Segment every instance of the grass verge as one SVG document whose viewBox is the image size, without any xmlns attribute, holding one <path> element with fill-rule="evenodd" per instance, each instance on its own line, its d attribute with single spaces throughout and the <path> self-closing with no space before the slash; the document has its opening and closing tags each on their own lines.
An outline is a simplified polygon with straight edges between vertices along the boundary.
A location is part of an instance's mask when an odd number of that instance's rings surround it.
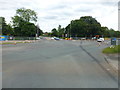
<svg viewBox="0 0 120 90">
<path fill-rule="evenodd" d="M 0 44 L 4 45 L 5 44 L 15 44 L 15 42 L 4 42 L 0 43 Z M 30 42 L 16 42 L 16 44 L 19 43 L 32 43 Z"/>
<path fill-rule="evenodd" d="M 103 50 L 102 52 L 106 54 L 111 54 L 120 53 L 120 45 L 117 45 L 113 48 L 108 47 L 104 49 Z"/>
</svg>

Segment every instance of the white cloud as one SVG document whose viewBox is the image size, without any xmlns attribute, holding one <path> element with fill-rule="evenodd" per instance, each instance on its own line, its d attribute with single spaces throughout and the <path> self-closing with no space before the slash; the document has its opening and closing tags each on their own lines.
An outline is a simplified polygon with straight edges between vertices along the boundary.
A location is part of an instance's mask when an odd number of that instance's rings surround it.
<svg viewBox="0 0 120 90">
<path fill-rule="evenodd" d="M 82 16 L 86 15 L 87 16 L 92 16 L 98 20 L 98 22 L 100 22 L 102 26 L 107 26 L 108 28 L 112 28 L 116 30 L 118 29 L 118 13 L 117 15 L 118 9 L 117 4 L 119 0 L 1 0 L 0 3 L 0 16 L 6 17 L 5 18 L 8 23 L 15 14 L 16 9 L 23 7 L 28 8 L 34 10 L 38 13 L 38 22 L 42 30 L 47 31 L 51 31 L 51 29 L 56 28 L 57 28 L 59 24 L 63 26 L 63 27 L 67 26 L 70 22 L 70 21 L 74 19 L 78 19 Z"/>
</svg>

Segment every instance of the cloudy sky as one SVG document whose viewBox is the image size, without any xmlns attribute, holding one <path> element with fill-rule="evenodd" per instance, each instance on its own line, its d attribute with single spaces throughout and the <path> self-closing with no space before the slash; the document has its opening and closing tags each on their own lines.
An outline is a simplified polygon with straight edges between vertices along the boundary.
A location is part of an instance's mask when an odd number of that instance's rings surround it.
<svg viewBox="0 0 120 90">
<path fill-rule="evenodd" d="M 48 32 L 52 30 L 50 29 L 56 28 L 59 26 L 57 25 L 62 25 L 62 27 L 66 27 L 70 22 L 72 20 L 78 19 L 82 16 L 92 16 L 92 17 L 97 19 L 97 21 L 101 23 L 102 26 L 107 26 L 108 28 L 112 28 L 116 30 L 118 30 L 118 1 L 120 0 L 0 0 L 0 16 L 5 17 L 5 18 L 8 24 L 11 20 L 11 16 L 12 18 L 15 14 L 17 9 L 24 7 L 24 8 L 31 9 L 37 12 L 38 16 L 38 22 L 37 22 L 42 30 L 45 32 L 47 31 Z"/>
</svg>

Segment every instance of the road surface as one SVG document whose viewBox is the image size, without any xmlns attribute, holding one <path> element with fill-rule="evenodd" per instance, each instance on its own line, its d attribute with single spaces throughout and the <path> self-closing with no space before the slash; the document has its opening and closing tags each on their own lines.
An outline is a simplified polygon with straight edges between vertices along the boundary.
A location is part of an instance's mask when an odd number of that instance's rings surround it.
<svg viewBox="0 0 120 90">
<path fill-rule="evenodd" d="M 65 40 L 58 41 L 46 40 L 42 40 L 34 43 L 28 43 L 13 45 L 3 45 L 2 56 L 2 65 L 3 65 L 2 69 L 3 71 L 2 76 L 3 88 L 118 88 L 118 84 L 117 77 L 114 71 L 105 60 L 103 55 L 100 51 L 104 48 L 108 46 L 104 44 L 100 46 L 99 47 L 96 41 L 83 41 L 82 43 L 79 41 L 63 41 Z"/>
</svg>

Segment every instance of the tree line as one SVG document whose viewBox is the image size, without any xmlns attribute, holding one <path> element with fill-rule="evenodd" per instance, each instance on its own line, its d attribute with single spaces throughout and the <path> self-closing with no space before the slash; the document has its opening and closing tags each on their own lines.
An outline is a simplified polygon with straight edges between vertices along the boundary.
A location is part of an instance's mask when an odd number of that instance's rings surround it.
<svg viewBox="0 0 120 90">
<path fill-rule="evenodd" d="M 46 31 L 45 35 L 48 36 L 65 37 L 95 37 L 93 36 L 98 35 L 106 37 L 120 37 L 120 31 L 116 31 L 111 28 L 112 29 L 108 29 L 108 27 L 102 27 L 100 23 L 94 18 L 91 16 L 82 16 L 84 17 L 80 17 L 80 19 L 73 20 L 65 27 L 63 28 L 60 24 L 57 29 L 55 28 L 52 29 L 50 33 L 47 33 Z M 40 29 L 38 25 L 36 25 L 37 19 L 38 19 L 37 14 L 34 10 L 22 8 L 18 9 L 16 11 L 15 17 L 14 15 L 11 19 L 12 19 L 12 20 L 10 24 L 6 24 L 5 18 L 3 16 L 2 19 L 2 25 L 1 23 L 2 30 L 2 34 L 4 35 L 15 36 L 19 36 L 23 37 L 21 36 L 30 37 L 35 37 L 37 33 L 37 36 L 43 35 L 43 31 Z"/>
<path fill-rule="evenodd" d="M 116 31 L 111 28 L 112 29 L 108 29 L 108 27 L 102 27 L 100 23 L 94 18 L 91 16 L 84 16 L 79 19 L 73 20 L 64 28 L 61 28 L 61 25 L 59 25 L 58 29 L 55 29 L 55 28 L 51 30 L 51 34 L 50 35 L 58 37 L 64 37 L 62 36 L 67 37 L 93 37 L 97 35 L 101 36 L 102 37 L 120 37 L 120 31 Z"/>
</svg>

